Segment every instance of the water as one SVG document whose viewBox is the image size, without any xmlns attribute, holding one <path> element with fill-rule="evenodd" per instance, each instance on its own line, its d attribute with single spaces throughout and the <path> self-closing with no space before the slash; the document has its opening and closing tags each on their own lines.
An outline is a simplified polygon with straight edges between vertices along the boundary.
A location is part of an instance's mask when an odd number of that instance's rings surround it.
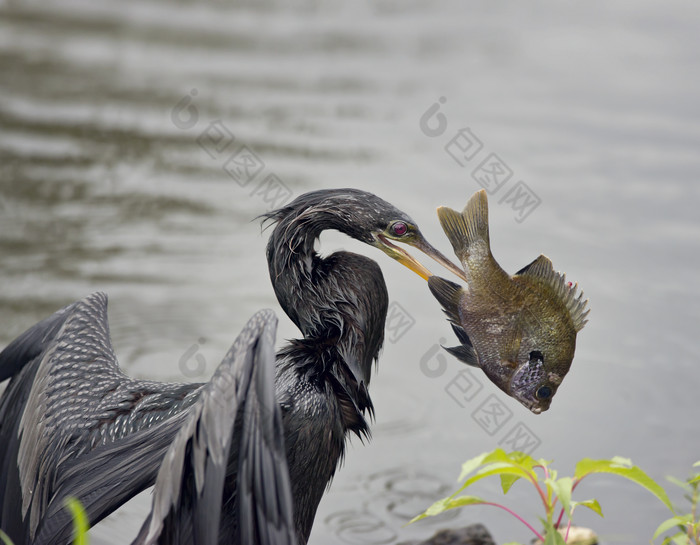
<svg viewBox="0 0 700 545">
<path fill-rule="evenodd" d="M 526 431 L 535 455 L 555 460 L 560 472 L 571 472 L 579 457 L 627 456 L 661 481 L 669 473 L 683 478 L 700 455 L 697 415 L 700 294 L 695 273 L 700 262 L 700 186 L 693 182 L 700 163 L 697 5 L 688 1 L 557 5 L 538 1 L 526 3 L 380 1 L 369 4 L 255 2 L 66 2 L 5 2 L 0 12 L 0 347 L 53 310 L 99 289 L 109 293 L 112 337 L 122 365 L 132 375 L 168 380 L 206 380 L 248 317 L 261 307 L 278 308 L 269 283 L 263 251 L 266 236 L 252 218 L 284 200 L 312 189 L 351 186 L 373 191 L 412 215 L 432 243 L 449 252 L 433 211 L 440 204 L 460 208 L 479 186 L 471 174 L 491 152 L 499 156 L 513 176 L 490 196 L 493 251 L 504 268 L 512 273 L 543 252 L 583 287 L 591 302 L 590 322 L 581 334 L 573 367 L 549 412 L 536 417 L 500 393 L 478 373 L 463 375 L 463 366 L 434 348 L 453 334 L 422 281 L 378 252 L 335 234 L 322 237 L 323 251 L 345 248 L 364 253 L 381 263 L 394 305 L 387 343 L 371 388 L 377 414 L 371 444 L 354 443 L 320 508 L 310 543 L 391 543 L 429 535 L 439 528 L 483 520 L 499 542 L 529 539 L 525 528 L 492 507 L 467 508 L 451 518 L 404 527 L 406 520 L 452 489 L 462 461 Z M 618 479 L 603 477 L 580 487 L 581 498 L 598 497 L 607 517 L 578 512 L 577 522 L 594 527 L 607 543 L 644 543 L 667 512 L 649 493 Z M 150 499 L 146 493 L 93 530 L 95 543 L 122 544 L 137 532 Z M 536 196 L 539 207 L 517 211 L 506 196 L 521 179 Z M 448 154 L 453 137 L 468 127 L 474 157 L 459 164 Z M 508 503 L 534 520 L 537 498 L 524 487 L 515 486 Z M 479 421 L 494 395 L 511 419 Z M 279 342 L 298 334 L 285 317 L 280 322 Z M 421 127 L 420 118 L 435 104 L 444 118 L 430 117 Z M 474 492 L 499 497 L 496 481 Z M 236 165 L 246 156 L 249 173 Z"/>
</svg>

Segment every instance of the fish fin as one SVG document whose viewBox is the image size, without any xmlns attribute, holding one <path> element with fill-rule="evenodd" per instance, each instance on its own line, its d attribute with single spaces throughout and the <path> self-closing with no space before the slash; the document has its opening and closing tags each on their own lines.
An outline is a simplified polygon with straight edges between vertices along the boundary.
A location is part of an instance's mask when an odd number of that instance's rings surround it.
<svg viewBox="0 0 700 545">
<path fill-rule="evenodd" d="M 551 260 L 544 255 L 540 255 L 529 264 L 524 267 L 517 272 L 516 275 L 525 275 L 534 276 L 549 280 L 553 273 L 555 274 Z"/>
<path fill-rule="evenodd" d="M 545 255 L 541 255 L 515 274 L 518 276 L 529 276 L 541 279 L 545 282 L 554 290 L 556 294 L 564 303 L 568 310 L 574 326 L 575 331 L 578 332 L 584 327 L 587 322 L 587 316 L 590 310 L 586 308 L 588 301 L 583 299 L 583 292 L 578 290 L 578 284 L 567 283 L 565 274 L 555 271 L 551 262 Z"/>
<path fill-rule="evenodd" d="M 445 350 L 454 356 L 459 360 L 464 363 L 470 366 L 476 367 L 480 367 L 475 349 L 470 345 L 463 344 L 455 347 L 443 347 Z"/>
<path fill-rule="evenodd" d="M 466 332 L 463 327 L 457 324 L 452 323 L 452 328 L 455 334 L 458 338 L 461 344 L 465 344 L 473 347 L 471 340 Z"/>
<path fill-rule="evenodd" d="M 462 287 L 458 284 L 452 282 L 437 276 L 431 276 L 428 280 L 428 285 L 431 292 L 441 305 L 451 322 L 458 324 L 460 323 L 459 310 L 459 304 L 462 291 Z"/>
<path fill-rule="evenodd" d="M 451 244 L 458 258 L 463 261 L 468 257 L 472 246 L 479 241 L 483 241 L 489 248 L 488 211 L 487 193 L 481 189 L 470 198 L 462 213 L 456 211 L 447 207 L 439 207 L 437 211 L 440 223 Z"/>
</svg>

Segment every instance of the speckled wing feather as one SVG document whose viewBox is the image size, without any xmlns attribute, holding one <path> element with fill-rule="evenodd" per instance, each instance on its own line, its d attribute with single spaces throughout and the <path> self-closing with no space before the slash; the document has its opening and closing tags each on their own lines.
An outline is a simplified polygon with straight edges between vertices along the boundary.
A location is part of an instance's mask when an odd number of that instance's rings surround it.
<svg viewBox="0 0 700 545">
<path fill-rule="evenodd" d="M 17 452 L 19 448 L 18 428 L 20 419 L 36 369 L 36 361 L 55 337 L 75 305 L 70 305 L 32 327 L 9 344 L 0 354 L 0 382 L 12 379 L 0 398 L 0 527 L 17 541 L 24 540 L 25 531 L 21 514 L 21 489 L 17 464 Z"/>
<path fill-rule="evenodd" d="M 153 481 L 160 459 L 150 460 L 150 469 L 134 456 L 134 452 L 118 446 L 121 441 L 142 430 L 138 440 L 143 444 L 172 439 L 167 430 L 151 435 L 147 433 L 149 429 L 171 420 L 190 406 L 197 398 L 199 385 L 165 384 L 131 379 L 121 372 L 111 345 L 107 317 L 107 297 L 101 293 L 96 293 L 60 311 L 22 335 L 0 354 L 0 376 L 13 378 L 0 399 L 0 452 L 2 485 L 0 525 L 16 542 L 59 543 L 70 540 L 70 523 L 61 512 L 66 496 L 76 496 L 85 504 L 91 523 L 95 523 Z M 112 497 L 100 497 L 100 493 L 121 479 L 115 468 L 121 467 L 124 472 L 130 472 L 135 488 L 128 488 L 126 481 L 123 491 Z M 90 473 L 86 469 L 101 456 L 115 466 L 108 474 Z"/>
<path fill-rule="evenodd" d="M 262 311 L 252 317 L 201 394 L 164 458 L 156 481 L 151 512 L 134 544 L 185 544 L 212 545 L 216 543 L 254 543 L 264 545 L 296 545 L 292 512 L 291 490 L 285 454 L 280 410 L 275 398 L 275 365 L 274 340 L 277 320 L 271 311 Z"/>
</svg>

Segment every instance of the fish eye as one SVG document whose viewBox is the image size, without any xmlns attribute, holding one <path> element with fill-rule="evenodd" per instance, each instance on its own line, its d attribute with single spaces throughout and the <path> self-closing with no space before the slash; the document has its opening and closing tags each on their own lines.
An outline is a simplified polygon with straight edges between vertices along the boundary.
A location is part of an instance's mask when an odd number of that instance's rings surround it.
<svg viewBox="0 0 700 545">
<path fill-rule="evenodd" d="M 408 227 L 406 223 L 402 221 L 395 221 L 390 227 L 391 233 L 396 236 L 401 236 L 405 235 L 408 231 Z"/>
<path fill-rule="evenodd" d="M 546 386 L 542 386 L 537 390 L 535 395 L 537 399 L 544 400 L 548 399 L 552 396 L 552 391 L 550 387 Z"/>
</svg>

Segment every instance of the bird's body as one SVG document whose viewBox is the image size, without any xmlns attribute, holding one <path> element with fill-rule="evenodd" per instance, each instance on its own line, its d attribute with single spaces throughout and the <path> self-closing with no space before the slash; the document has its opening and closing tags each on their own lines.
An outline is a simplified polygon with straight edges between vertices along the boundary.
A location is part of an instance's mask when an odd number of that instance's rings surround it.
<svg viewBox="0 0 700 545">
<path fill-rule="evenodd" d="M 266 217 L 276 223 L 268 245 L 270 275 L 279 303 L 304 336 L 291 342 L 277 354 L 274 380 L 255 370 L 251 353 L 258 354 L 260 341 L 230 351 L 210 384 L 167 384 L 132 379 L 121 372 L 109 338 L 106 297 L 99 293 L 69 306 L 28 330 L 0 353 L 0 381 L 11 379 L 0 400 L 0 526 L 17 544 L 68 543 L 72 524 L 62 504 L 71 495 L 82 501 L 93 525 L 140 491 L 153 484 L 160 468 L 152 512 L 135 543 L 189 543 L 193 534 L 228 543 L 306 543 L 318 504 L 343 455 L 346 437 L 351 432 L 363 437 L 369 434 L 365 414 L 373 410 L 368 390 L 371 368 L 382 346 L 388 298 L 382 272 L 372 259 L 342 251 L 322 259 L 312 247 L 322 230 L 335 229 L 381 249 L 427 279 L 429 272 L 388 239 L 406 241 L 443 263 L 448 261 L 425 242 L 408 216 L 371 194 L 354 190 L 327 190 L 306 194 Z M 293 532 L 286 531 L 286 512 L 285 489 L 292 490 Z M 235 401 L 233 411 L 220 401 L 221 397 Z M 249 328 L 262 335 L 263 326 L 252 324 Z M 224 446 L 219 445 L 219 435 L 228 437 Z M 221 512 L 207 508 L 216 503 Z"/>
</svg>

